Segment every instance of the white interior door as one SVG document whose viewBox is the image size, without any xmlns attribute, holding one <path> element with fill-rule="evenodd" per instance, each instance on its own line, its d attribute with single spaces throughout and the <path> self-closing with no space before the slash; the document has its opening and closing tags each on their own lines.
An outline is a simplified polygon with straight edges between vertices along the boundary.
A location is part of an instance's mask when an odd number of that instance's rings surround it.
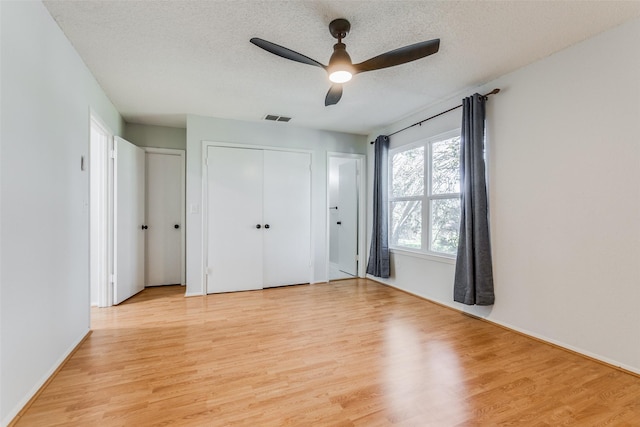
<svg viewBox="0 0 640 427">
<path fill-rule="evenodd" d="M 152 286 L 182 284 L 182 215 L 183 211 L 182 196 L 183 157 L 177 153 L 153 152 L 147 151 L 145 155 L 146 161 L 146 224 L 149 228 L 145 230 L 146 240 L 145 251 L 146 257 L 145 270 L 146 286 Z"/>
<path fill-rule="evenodd" d="M 123 139 L 116 137 L 114 141 L 115 158 L 114 163 L 114 288 L 114 304 L 118 304 L 144 289 L 144 232 L 143 228 L 145 215 L 144 209 L 145 175 L 145 158 L 144 151 Z"/>
<path fill-rule="evenodd" d="M 351 160 L 339 166 L 338 211 L 339 224 L 338 229 L 339 249 L 338 254 L 340 270 L 353 276 L 357 276 L 358 232 L 358 198 L 357 175 L 357 164 L 356 160 Z"/>
<path fill-rule="evenodd" d="M 206 268 L 207 278 L 207 293 L 213 293 L 261 289 L 263 285 L 263 256 L 262 241 L 263 235 L 262 206 L 263 152 L 259 150 L 230 148 L 226 147 L 207 147 L 207 264 Z"/>
<path fill-rule="evenodd" d="M 306 153 L 279 151 L 264 151 L 264 249 L 264 287 L 306 283 L 310 283 L 310 204 L 311 200 L 310 189 L 310 154 Z"/>
</svg>

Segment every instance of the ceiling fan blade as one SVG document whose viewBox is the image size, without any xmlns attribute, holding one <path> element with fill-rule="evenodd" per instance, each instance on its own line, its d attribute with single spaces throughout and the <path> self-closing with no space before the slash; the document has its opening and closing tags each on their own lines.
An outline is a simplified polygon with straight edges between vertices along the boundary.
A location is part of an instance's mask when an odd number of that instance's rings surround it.
<svg viewBox="0 0 640 427">
<path fill-rule="evenodd" d="M 333 84 L 330 88 L 325 98 L 325 106 L 333 105 L 338 103 L 342 96 L 343 91 L 342 84 Z"/>
<path fill-rule="evenodd" d="M 309 65 L 317 66 L 326 70 L 326 66 L 306 56 L 294 51 L 284 47 L 268 41 L 258 38 L 251 38 L 250 42 L 259 47 L 269 52 L 279 56 L 283 58 Z"/>
<path fill-rule="evenodd" d="M 434 39 L 399 48 L 382 54 L 365 61 L 358 64 L 354 64 L 354 68 L 359 72 L 371 71 L 399 65 L 425 57 L 436 53 L 439 49 L 440 39 Z"/>
</svg>

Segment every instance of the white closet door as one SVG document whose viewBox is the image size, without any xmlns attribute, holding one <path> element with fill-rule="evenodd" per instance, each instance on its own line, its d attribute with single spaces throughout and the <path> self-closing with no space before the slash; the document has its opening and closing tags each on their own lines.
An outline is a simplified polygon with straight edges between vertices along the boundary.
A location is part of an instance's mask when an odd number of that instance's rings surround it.
<svg viewBox="0 0 640 427">
<path fill-rule="evenodd" d="M 114 263 L 114 304 L 118 304 L 144 289 L 144 231 L 142 227 L 144 223 L 145 177 L 145 158 L 144 151 L 123 139 L 116 137 L 114 143 L 115 147 L 114 186 L 115 191 L 114 222 L 115 233 L 114 246 L 115 250 Z"/>
<path fill-rule="evenodd" d="M 207 293 L 213 293 L 261 289 L 263 285 L 262 239 L 263 235 L 262 208 L 263 203 L 261 182 L 263 175 L 263 152 L 259 150 L 218 147 L 209 147 L 207 151 L 207 224 L 208 228 L 207 265 Z"/>
<path fill-rule="evenodd" d="M 310 218 L 311 214 L 310 201 L 310 154 L 280 151 L 264 151 L 264 158 L 264 277 L 264 287 L 306 283 L 310 283 Z"/>
<path fill-rule="evenodd" d="M 339 269 L 344 272 L 354 276 L 357 276 L 358 206 L 357 171 L 357 165 L 355 160 L 351 160 L 339 166 L 338 213 L 340 225 L 338 226 L 339 242 Z"/>
<path fill-rule="evenodd" d="M 182 156 L 175 154 L 146 152 L 146 224 L 148 228 L 146 232 L 146 286 L 152 286 L 178 284 L 182 284 L 182 220 Z"/>
</svg>

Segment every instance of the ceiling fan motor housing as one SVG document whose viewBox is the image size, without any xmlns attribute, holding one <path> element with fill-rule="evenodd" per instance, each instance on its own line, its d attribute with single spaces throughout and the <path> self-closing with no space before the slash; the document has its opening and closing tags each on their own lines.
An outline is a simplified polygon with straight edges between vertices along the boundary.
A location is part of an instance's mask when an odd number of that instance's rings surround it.
<svg viewBox="0 0 640 427">
<path fill-rule="evenodd" d="M 352 63 L 350 56 L 346 50 L 346 45 L 343 43 L 336 43 L 334 46 L 334 51 L 330 59 L 328 66 L 330 67 L 335 64 L 344 64 L 348 63 L 350 66 Z"/>
<path fill-rule="evenodd" d="M 334 51 L 330 59 L 327 69 L 330 80 L 335 83 L 343 83 L 349 81 L 355 73 L 355 71 L 350 57 L 346 50 L 345 44 L 340 42 L 334 45 Z"/>
</svg>

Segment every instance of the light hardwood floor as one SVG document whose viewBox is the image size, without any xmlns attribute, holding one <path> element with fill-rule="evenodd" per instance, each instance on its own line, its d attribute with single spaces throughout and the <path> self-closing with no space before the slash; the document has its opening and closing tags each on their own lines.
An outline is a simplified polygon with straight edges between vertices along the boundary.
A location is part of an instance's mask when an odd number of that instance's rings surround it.
<svg viewBox="0 0 640 427">
<path fill-rule="evenodd" d="M 186 298 L 181 287 L 149 288 L 120 306 L 92 311 L 93 332 L 18 422 L 17 426 L 482 426 L 513 425 L 532 426 L 640 426 L 640 378 L 367 280 L 347 280 L 332 283 Z"/>
</svg>

